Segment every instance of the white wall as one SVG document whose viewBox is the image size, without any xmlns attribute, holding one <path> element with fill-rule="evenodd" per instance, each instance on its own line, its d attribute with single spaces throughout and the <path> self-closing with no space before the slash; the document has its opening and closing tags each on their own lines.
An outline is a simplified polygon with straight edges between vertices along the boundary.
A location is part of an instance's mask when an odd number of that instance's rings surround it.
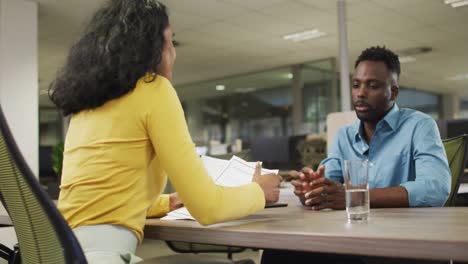
<svg viewBox="0 0 468 264">
<path fill-rule="evenodd" d="M 21 0 L 0 0 L 0 102 L 12 132 L 19 147 L 24 157 L 34 173 L 38 176 L 38 74 L 37 51 L 38 40 L 37 27 L 37 2 Z"/>
</svg>

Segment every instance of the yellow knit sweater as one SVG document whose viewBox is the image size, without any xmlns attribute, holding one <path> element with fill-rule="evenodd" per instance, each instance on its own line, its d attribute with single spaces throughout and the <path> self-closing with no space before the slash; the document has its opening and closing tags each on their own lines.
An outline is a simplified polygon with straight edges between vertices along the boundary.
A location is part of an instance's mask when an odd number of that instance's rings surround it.
<svg viewBox="0 0 468 264">
<path fill-rule="evenodd" d="M 171 83 L 159 75 L 153 82 L 147 82 L 144 77 L 138 81 L 135 90 L 122 97 L 108 102 L 102 106 L 95 109 L 82 111 L 72 117 L 65 144 L 61 189 L 58 205 L 59 209 L 72 228 L 85 225 L 108 224 L 120 225 L 131 229 L 141 241 L 143 237 L 143 228 L 147 216 L 161 216 L 169 211 L 168 195 L 161 195 L 168 176 L 188 210 L 200 223 L 206 225 L 239 218 L 255 212 L 263 208 L 265 203 L 263 191 L 258 184 L 254 183 L 238 187 L 223 187 L 215 185 L 204 168 L 189 134 L 180 102 Z"/>
</svg>

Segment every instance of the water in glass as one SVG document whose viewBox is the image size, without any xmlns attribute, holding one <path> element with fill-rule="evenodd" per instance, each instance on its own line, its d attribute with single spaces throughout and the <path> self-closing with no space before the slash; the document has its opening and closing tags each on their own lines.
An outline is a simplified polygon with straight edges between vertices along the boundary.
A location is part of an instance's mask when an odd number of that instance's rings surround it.
<svg viewBox="0 0 468 264">
<path fill-rule="evenodd" d="M 368 189 L 350 189 L 346 191 L 346 207 L 348 219 L 352 221 L 362 221 L 367 220 L 369 211 L 369 193 Z"/>
</svg>

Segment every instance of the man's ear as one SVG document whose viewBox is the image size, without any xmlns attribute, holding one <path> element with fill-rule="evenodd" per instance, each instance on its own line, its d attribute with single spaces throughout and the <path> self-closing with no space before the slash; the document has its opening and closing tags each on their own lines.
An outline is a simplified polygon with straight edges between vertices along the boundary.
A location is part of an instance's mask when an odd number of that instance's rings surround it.
<svg viewBox="0 0 468 264">
<path fill-rule="evenodd" d="M 391 100 L 394 101 L 395 101 L 397 97 L 399 92 L 399 88 L 397 84 L 393 84 L 391 87 Z"/>
</svg>

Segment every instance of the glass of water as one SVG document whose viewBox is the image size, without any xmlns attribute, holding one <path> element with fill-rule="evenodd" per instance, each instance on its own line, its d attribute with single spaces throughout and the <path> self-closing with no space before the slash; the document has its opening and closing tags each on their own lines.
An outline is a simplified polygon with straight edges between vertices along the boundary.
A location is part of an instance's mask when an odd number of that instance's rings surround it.
<svg viewBox="0 0 468 264">
<path fill-rule="evenodd" d="M 369 198 L 368 175 L 368 160 L 344 160 L 344 176 L 346 195 L 346 208 L 348 220 L 353 221 L 366 221 L 368 217 L 369 213 Z"/>
</svg>

